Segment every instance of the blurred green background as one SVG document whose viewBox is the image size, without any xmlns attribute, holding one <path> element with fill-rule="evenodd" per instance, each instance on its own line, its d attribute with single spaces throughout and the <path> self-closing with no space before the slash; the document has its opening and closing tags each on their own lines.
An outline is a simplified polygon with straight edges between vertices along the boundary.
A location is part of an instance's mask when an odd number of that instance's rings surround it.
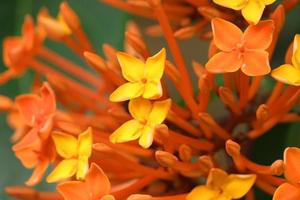
<svg viewBox="0 0 300 200">
<path fill-rule="evenodd" d="M 110 44 L 119 49 L 123 47 L 123 36 L 125 23 L 129 18 L 128 14 L 105 5 L 95 0 L 69 0 L 71 6 L 77 13 L 80 17 L 85 30 L 94 45 L 101 55 L 101 47 L 104 42 Z M 35 16 L 39 9 L 44 6 L 48 8 L 51 14 L 55 16 L 57 12 L 60 0 L 0 0 L 0 20 L 1 24 L 0 35 L 0 40 L 2 43 L 3 38 L 10 35 L 19 35 L 24 16 L 29 13 Z M 300 146 L 300 123 L 295 123 L 291 125 L 285 123 L 274 128 L 267 134 L 259 139 L 254 145 L 252 159 L 263 164 L 269 164 L 276 159 L 282 158 L 282 152 L 286 146 Z M 23 168 L 20 163 L 14 156 L 11 150 L 11 144 L 9 139 L 12 132 L 7 126 L 4 113 L 0 113 L 0 200 L 9 199 L 5 194 L 3 190 L 5 186 L 12 185 L 22 185 L 25 180 L 30 176 L 31 171 Z M 283 62 L 284 55 L 288 45 L 292 40 L 295 33 L 300 33 L 300 6 L 289 13 L 287 17 L 287 22 L 284 29 L 281 34 L 274 57 L 272 61 L 272 66 L 277 66 Z M 187 60 L 195 59 L 204 63 L 207 59 L 206 55 L 207 43 L 196 40 L 191 41 L 185 41 L 181 42 Z M 26 76 L 20 79 L 11 81 L 5 85 L 0 87 L 0 94 L 4 94 L 14 98 L 17 94 L 26 93 L 28 90 L 28 82 L 31 76 L 30 71 Z M 78 58 L 74 57 L 66 48 L 60 47 L 54 43 L 47 44 L 54 48 L 59 52 L 71 59 L 80 62 Z M 150 49 L 157 49 L 165 44 L 163 40 L 158 38 L 150 39 L 145 40 L 150 44 Z M 45 190 L 49 190 L 54 189 L 52 185 L 42 183 L 38 188 Z M 271 198 L 259 192 L 257 196 L 259 200 L 267 200 Z M 264 82 L 266 90 L 275 82 L 270 79 Z M 143 27 L 145 24 L 154 23 L 144 20 L 138 19 L 138 23 Z M 4 72 L 5 68 L 1 59 L 0 66 L 0 72 Z"/>
</svg>

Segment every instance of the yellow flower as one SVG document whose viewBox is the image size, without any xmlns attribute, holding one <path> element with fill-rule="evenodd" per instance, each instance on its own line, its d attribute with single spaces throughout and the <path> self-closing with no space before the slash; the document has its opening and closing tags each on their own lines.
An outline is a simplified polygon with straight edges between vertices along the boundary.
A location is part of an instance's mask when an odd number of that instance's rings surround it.
<svg viewBox="0 0 300 200">
<path fill-rule="evenodd" d="M 110 141 L 113 143 L 117 143 L 130 141 L 135 140 L 139 138 L 139 143 L 142 147 L 146 148 L 150 147 L 153 141 L 154 130 L 156 126 L 162 123 L 165 119 L 170 108 L 171 104 L 171 100 L 169 99 L 161 101 L 156 101 L 152 104 L 148 99 L 138 98 L 136 99 L 132 99 L 129 103 L 129 111 L 133 118 L 132 120 L 126 122 L 122 125 L 116 130 L 112 134 L 110 137 Z"/>
<path fill-rule="evenodd" d="M 210 171 L 207 181 L 206 185 L 202 185 L 195 188 L 187 195 L 187 200 L 224 200 L 239 199 L 242 197 L 250 190 L 254 183 L 257 175 L 251 174 L 248 175 L 234 174 L 229 175 L 224 171 L 220 169 L 214 168 Z"/>
<path fill-rule="evenodd" d="M 241 10 L 243 16 L 248 22 L 256 24 L 258 23 L 261 17 L 266 6 L 271 4 L 275 2 L 277 0 L 213 0 L 214 2 L 215 3 L 224 7 L 230 8 L 236 10 Z"/>
<path fill-rule="evenodd" d="M 146 99 L 155 99 L 161 97 L 162 93 L 162 89 L 160 81 L 162 77 L 164 71 L 166 54 L 164 47 L 160 52 L 153 56 L 148 58 L 145 63 L 140 60 L 125 53 L 119 52 L 117 53 L 117 57 L 121 67 L 123 76 L 128 82 L 122 85 L 113 92 L 110 96 L 110 100 L 114 102 L 118 102 L 136 98 L 141 96 Z"/>
<path fill-rule="evenodd" d="M 92 132 L 91 128 L 89 128 L 79 135 L 78 139 L 71 135 L 59 132 L 52 133 L 52 137 L 56 148 L 57 153 L 64 159 L 60 162 L 50 174 L 47 178 L 47 182 L 54 182 L 71 177 L 76 174 L 76 179 L 84 179 L 85 175 L 88 170 L 88 159 L 91 155 L 92 149 Z"/>
<path fill-rule="evenodd" d="M 294 40 L 293 49 L 292 64 L 285 64 L 273 70 L 271 75 L 272 75 L 273 78 L 284 83 L 296 86 L 300 86 L 300 34 L 296 34 Z"/>
</svg>

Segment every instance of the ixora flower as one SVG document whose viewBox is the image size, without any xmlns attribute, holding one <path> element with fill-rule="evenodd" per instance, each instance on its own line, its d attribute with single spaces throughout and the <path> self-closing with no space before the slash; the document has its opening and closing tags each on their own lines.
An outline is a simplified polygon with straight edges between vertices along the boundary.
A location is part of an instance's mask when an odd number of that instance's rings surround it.
<svg viewBox="0 0 300 200">
<path fill-rule="evenodd" d="M 110 142 L 116 143 L 125 142 L 135 140 L 139 138 L 139 143 L 142 147 L 146 148 L 150 147 L 153 141 L 154 132 L 156 126 L 162 123 L 165 119 L 167 115 L 171 105 L 171 100 L 169 99 L 161 101 L 156 101 L 152 103 L 151 101 L 141 98 L 138 98 L 130 100 L 129 105 L 129 111 L 131 115 L 134 119 L 126 122 L 122 125 L 116 130 L 114 131 L 110 137 Z"/>
<path fill-rule="evenodd" d="M 288 182 L 284 183 L 278 187 L 278 188 L 274 194 L 273 199 L 274 200 L 295 200 L 300 199 L 300 189 L 299 185 L 300 179 L 300 171 L 299 167 L 300 163 L 300 149 L 295 147 L 290 147 L 286 149 L 285 148 L 284 157 L 285 170 L 284 175 Z"/>
<path fill-rule="evenodd" d="M 266 50 L 272 42 L 272 37 L 274 29 L 274 25 L 273 21 L 269 20 L 260 22 L 256 25 L 251 25 L 246 29 L 244 33 L 235 25 L 229 22 L 219 18 L 214 18 L 212 22 L 213 39 L 214 43 L 221 51 L 213 56 L 206 65 L 207 70 L 212 73 L 219 73 L 234 72 L 240 69 L 242 70 L 242 72 L 249 76 L 259 76 L 264 75 L 269 73 L 271 69 L 269 65 L 269 55 Z"/>
<path fill-rule="evenodd" d="M 232 174 L 228 175 L 225 171 L 216 168 L 212 168 L 207 179 L 206 185 L 196 187 L 188 194 L 186 200 L 224 200 L 239 199 L 245 195 L 250 189 L 253 185 L 256 179 L 256 175 L 252 174 L 245 175 L 243 174 Z"/>
<path fill-rule="evenodd" d="M 122 85 L 113 92 L 110 96 L 110 100 L 114 102 L 124 101 L 142 96 L 143 98 L 150 99 L 156 99 L 162 96 L 162 89 L 160 81 L 162 77 L 164 71 L 166 55 L 165 49 L 163 49 L 155 55 L 147 59 L 145 63 L 138 59 L 130 55 L 121 52 L 117 53 L 117 57 L 121 67 L 123 77 L 129 82 Z"/>
<path fill-rule="evenodd" d="M 21 139 L 21 141 L 14 145 L 13 149 L 16 150 L 21 148 L 25 148 L 37 139 L 39 138 L 46 139 L 48 138 L 53 126 L 53 119 L 55 115 L 56 109 L 56 102 L 55 95 L 53 91 L 48 83 L 44 83 L 40 90 L 40 96 L 36 94 L 29 94 L 21 95 L 16 98 L 16 104 L 20 114 L 22 117 L 26 125 L 32 129 Z"/>
<path fill-rule="evenodd" d="M 241 10 L 243 17 L 250 23 L 252 23 L 257 24 L 261 18 L 264 10 L 267 5 L 273 4 L 276 0 L 229 0 L 213 0 L 213 2 L 224 7 L 230 8 L 236 10 Z"/>
<path fill-rule="evenodd" d="M 87 130 L 80 134 L 79 133 L 78 139 L 71 135 L 65 133 L 57 132 L 52 132 L 52 136 L 57 152 L 63 159 L 47 177 L 47 182 L 54 182 L 65 179 L 71 177 L 76 174 L 76 179 L 84 179 L 88 168 L 88 160 L 91 155 L 92 151 L 92 129 L 88 128 Z"/>
<path fill-rule="evenodd" d="M 300 34 L 296 34 L 294 39 L 293 48 L 292 63 L 290 64 L 285 64 L 273 70 L 271 74 L 273 78 L 274 78 L 279 81 L 287 84 L 296 86 L 300 86 Z"/>
<path fill-rule="evenodd" d="M 111 188 L 110 183 L 108 178 L 103 171 L 97 164 L 93 163 L 92 163 L 90 168 L 87 173 L 84 181 L 69 181 L 58 184 L 57 189 L 62 196 L 63 196 L 65 200 L 94 200 L 98 199 L 109 200 L 113 200 L 114 198 L 113 196 L 109 195 L 110 189 Z"/>
</svg>

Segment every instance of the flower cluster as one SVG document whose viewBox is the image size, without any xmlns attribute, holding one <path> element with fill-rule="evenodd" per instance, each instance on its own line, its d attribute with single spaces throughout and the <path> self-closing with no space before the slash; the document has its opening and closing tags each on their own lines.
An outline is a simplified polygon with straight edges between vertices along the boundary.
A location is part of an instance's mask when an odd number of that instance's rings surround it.
<svg viewBox="0 0 300 200">
<path fill-rule="evenodd" d="M 285 150 L 282 160 L 276 160 L 269 165 L 262 165 L 249 159 L 248 144 L 282 122 L 300 122 L 300 115 L 293 110 L 300 102 L 300 35 L 296 34 L 285 56 L 285 63 L 272 69 L 270 62 L 287 12 L 297 5 L 297 1 L 284 0 L 282 4 L 274 5 L 275 0 L 120 0 L 102 0 L 111 5 L 141 16 L 156 19 L 160 24 L 147 30 L 152 36 L 159 33 L 165 37 L 174 61 L 168 60 L 167 51 L 164 47 L 155 54 L 151 54 L 136 25 L 129 22 L 125 36 L 125 52 L 121 52 L 106 43 L 103 48 L 105 58 L 98 55 L 81 25 L 79 18 L 66 2 L 61 3 L 58 17 L 52 17 L 44 8 L 39 13 L 36 22 L 28 15 L 24 20 L 21 37 L 6 37 L 3 43 L 3 59 L 8 69 L 0 75 L 0 85 L 22 75 L 30 68 L 35 74 L 31 93 L 19 95 L 13 100 L 5 96 L 0 95 L 0 110 L 7 113 L 7 122 L 15 131 L 11 138 L 13 143 L 12 150 L 25 168 L 34 169 L 24 186 L 12 186 L 5 188 L 8 194 L 19 199 L 54 200 L 110 200 L 117 199 L 140 200 L 208 200 L 255 199 L 254 186 L 273 196 L 273 200 L 300 200 L 300 148 L 290 147 Z M 205 65 L 193 61 L 194 74 L 190 74 L 176 39 L 187 39 L 196 35 L 210 42 L 208 53 L 209 59 Z M 94 74 L 46 46 L 44 40 L 54 40 L 69 48 L 90 67 Z M 227 115 L 219 117 L 215 109 L 210 110 L 212 95 L 226 107 Z M 56 191 L 48 192 L 32 189 L 44 179 L 49 183 L 57 183 Z M 259 92 L 263 79 L 273 76 L 276 84 L 271 92 Z M 179 93 L 184 105 L 169 94 L 172 89 Z M 192 75 L 199 81 L 196 88 L 192 83 Z M 242 123 L 246 130 L 237 130 Z M 46 169 L 51 166 L 49 175 Z"/>
</svg>

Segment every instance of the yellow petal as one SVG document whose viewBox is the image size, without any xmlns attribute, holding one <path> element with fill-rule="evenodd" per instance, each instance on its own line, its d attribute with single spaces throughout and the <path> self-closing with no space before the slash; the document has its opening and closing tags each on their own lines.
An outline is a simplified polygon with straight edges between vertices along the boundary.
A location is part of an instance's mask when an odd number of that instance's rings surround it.
<svg viewBox="0 0 300 200">
<path fill-rule="evenodd" d="M 216 168 L 212 168 L 209 173 L 207 180 L 207 186 L 211 187 L 209 188 L 220 189 L 226 180 L 228 176 L 228 174 L 224 171 L 220 169 Z"/>
<path fill-rule="evenodd" d="M 126 83 L 117 88 L 110 96 L 110 101 L 115 102 L 125 101 L 131 99 L 141 96 L 143 92 L 144 88 L 144 84 L 136 82 L 134 83 L 129 83 L 131 82 L 127 83 Z"/>
<path fill-rule="evenodd" d="M 77 163 L 78 163 L 77 159 L 65 159 L 67 160 L 62 160 L 49 175 L 48 174 L 47 181 L 48 183 L 57 182 L 57 181 L 65 179 L 71 177 L 76 173 L 77 169 Z"/>
<path fill-rule="evenodd" d="M 144 148 L 149 148 L 152 144 L 153 142 L 154 128 L 147 126 L 145 126 L 141 132 L 141 135 L 139 140 L 139 144 Z"/>
<path fill-rule="evenodd" d="M 129 111 L 132 117 L 137 120 L 141 122 L 145 122 L 147 119 L 150 112 L 152 108 L 152 105 L 150 101 L 146 99 L 141 98 L 138 98 L 130 100 L 129 105 L 128 104 Z"/>
<path fill-rule="evenodd" d="M 298 86 L 300 85 L 300 70 L 291 65 L 287 64 L 285 64 L 273 70 L 271 74 L 273 78 L 274 78 L 279 81 L 288 84 Z"/>
<path fill-rule="evenodd" d="M 300 48 L 298 48 L 295 52 L 292 58 L 292 62 L 295 68 L 298 68 L 296 69 L 300 70 Z"/>
<path fill-rule="evenodd" d="M 164 48 L 162 50 L 155 55 L 147 59 L 145 67 L 145 75 L 147 80 L 150 81 L 159 82 L 163 75 L 165 64 L 166 56 L 166 52 Z"/>
<path fill-rule="evenodd" d="M 248 175 L 244 175 L 232 174 L 231 176 L 230 174 L 222 186 L 223 194 L 226 196 L 230 197 L 234 199 L 238 199 L 242 197 L 250 190 L 254 183 L 256 179 L 256 175 L 252 174 Z"/>
<path fill-rule="evenodd" d="M 293 54 L 295 54 L 295 51 L 299 49 L 300 47 L 300 34 L 296 34 L 294 38 L 293 47 Z"/>
<path fill-rule="evenodd" d="M 206 186 L 199 186 L 195 188 L 187 195 L 186 200 L 214 200 L 218 198 L 219 196 L 219 192 L 218 190 L 214 190 Z"/>
<path fill-rule="evenodd" d="M 277 0 L 262 0 L 264 4 L 265 5 L 269 5 L 275 2 Z"/>
<path fill-rule="evenodd" d="M 76 179 L 79 180 L 83 180 L 85 178 L 86 174 L 88 171 L 89 166 L 88 161 L 88 157 L 80 157 L 78 160 L 78 162 L 76 174 Z"/>
<path fill-rule="evenodd" d="M 92 130 L 90 126 L 88 129 L 79 135 L 78 142 L 78 154 L 79 156 L 83 156 L 90 157 L 92 150 Z"/>
<path fill-rule="evenodd" d="M 242 14 L 245 19 L 249 22 L 256 24 L 258 23 L 261 17 L 264 10 L 265 6 L 262 1 L 256 0 L 249 0 L 247 4 L 242 10 Z"/>
<path fill-rule="evenodd" d="M 161 97 L 162 95 L 162 87 L 160 82 L 149 82 L 145 84 L 144 92 L 143 94 L 143 98 L 150 99 L 156 99 Z"/>
<path fill-rule="evenodd" d="M 154 102 L 153 105 L 152 109 L 149 115 L 148 122 L 148 124 L 151 124 L 153 126 L 160 124 L 164 121 L 166 117 L 171 106 L 171 99 L 166 99 L 168 100 L 158 101 Z"/>
<path fill-rule="evenodd" d="M 144 74 L 145 64 L 140 60 L 128 54 L 122 52 L 118 52 L 117 55 L 118 60 L 120 64 L 122 70 L 122 74 L 125 79 L 131 82 L 135 82 L 141 80 L 143 77 L 144 79 Z"/>
<path fill-rule="evenodd" d="M 78 144 L 77 140 L 74 136 L 60 132 L 54 132 L 53 131 L 52 136 L 56 149 L 57 153 L 62 157 L 68 159 L 74 157 L 78 155 L 77 148 L 78 148 Z"/>
<path fill-rule="evenodd" d="M 113 143 L 118 143 L 130 141 L 137 139 L 140 135 L 141 134 L 141 130 L 143 127 L 144 126 L 137 121 L 138 120 L 130 120 L 121 125 L 121 126 L 110 135 L 110 141 Z"/>
<path fill-rule="evenodd" d="M 224 7 L 230 8 L 236 10 L 240 10 L 245 7 L 246 3 L 247 5 L 247 0 L 213 0 L 213 2 Z"/>
</svg>

